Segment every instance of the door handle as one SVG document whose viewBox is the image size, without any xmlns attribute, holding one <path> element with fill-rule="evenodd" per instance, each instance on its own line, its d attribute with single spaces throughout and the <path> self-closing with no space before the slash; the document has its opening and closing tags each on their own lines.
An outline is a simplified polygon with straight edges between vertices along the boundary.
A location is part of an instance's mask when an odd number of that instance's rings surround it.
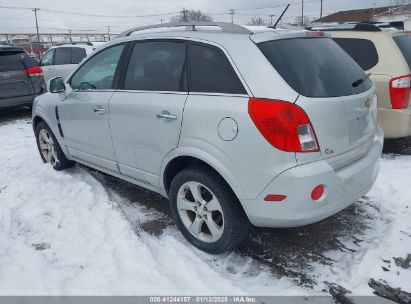
<svg viewBox="0 0 411 304">
<path fill-rule="evenodd" d="M 173 115 L 168 112 L 164 112 L 160 114 L 157 114 L 157 117 L 158 119 L 167 121 L 176 120 L 177 118 L 177 116 Z"/>
<path fill-rule="evenodd" d="M 95 108 L 94 109 L 94 113 L 99 114 L 103 114 L 107 111 L 105 109 L 99 106 Z"/>
</svg>

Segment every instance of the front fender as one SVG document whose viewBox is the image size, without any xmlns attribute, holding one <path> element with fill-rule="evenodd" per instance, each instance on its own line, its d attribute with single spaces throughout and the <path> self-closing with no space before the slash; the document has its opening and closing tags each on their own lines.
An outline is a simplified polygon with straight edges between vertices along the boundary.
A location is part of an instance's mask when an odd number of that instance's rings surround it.
<svg viewBox="0 0 411 304">
<path fill-rule="evenodd" d="M 166 192 L 164 186 L 164 176 L 165 170 L 168 164 L 174 159 L 178 157 L 185 156 L 196 158 L 206 163 L 219 173 L 229 185 L 236 195 L 239 200 L 245 198 L 245 193 L 228 168 L 215 157 L 212 155 L 200 149 L 192 147 L 178 147 L 170 152 L 164 158 L 161 166 L 161 170 L 159 182 L 159 188 L 162 195 L 166 196 Z"/>
<path fill-rule="evenodd" d="M 49 127 L 53 133 L 57 140 L 63 152 L 67 158 L 69 158 L 69 154 L 65 145 L 64 140 L 61 136 L 58 127 L 58 122 L 56 116 L 55 111 L 57 104 L 52 103 L 46 100 L 42 100 L 42 98 L 38 98 L 40 99 L 33 105 L 32 115 L 33 129 L 35 132 L 35 127 L 34 123 L 37 118 L 42 119 Z M 47 93 L 39 97 L 45 97 L 47 100 Z"/>
</svg>

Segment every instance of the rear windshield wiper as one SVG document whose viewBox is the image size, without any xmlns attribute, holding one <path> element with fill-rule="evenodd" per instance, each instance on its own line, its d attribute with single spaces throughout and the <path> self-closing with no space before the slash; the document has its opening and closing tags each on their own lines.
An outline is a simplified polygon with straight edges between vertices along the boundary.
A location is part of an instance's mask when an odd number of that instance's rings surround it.
<svg viewBox="0 0 411 304">
<path fill-rule="evenodd" d="M 366 75 L 361 78 L 360 78 L 356 80 L 352 83 L 352 87 L 356 87 L 360 85 L 362 83 L 367 79 L 370 77 L 371 73 L 367 73 Z"/>
</svg>

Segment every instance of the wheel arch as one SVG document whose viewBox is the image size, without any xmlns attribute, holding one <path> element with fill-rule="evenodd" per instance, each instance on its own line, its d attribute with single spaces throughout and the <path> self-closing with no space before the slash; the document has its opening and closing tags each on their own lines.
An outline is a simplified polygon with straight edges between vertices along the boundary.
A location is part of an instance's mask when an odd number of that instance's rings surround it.
<svg viewBox="0 0 411 304">
<path fill-rule="evenodd" d="M 203 151 L 193 151 L 195 150 L 185 151 L 185 153 L 171 153 L 174 155 L 168 155 L 162 166 L 162 173 L 160 177 L 161 188 L 163 188 L 167 197 L 171 183 L 176 174 L 185 168 L 192 166 L 202 166 L 207 168 L 222 178 L 230 189 L 236 196 L 239 200 L 245 197 L 244 192 L 240 186 L 235 180 L 230 172 L 223 164 L 213 157 L 207 154 Z"/>
</svg>

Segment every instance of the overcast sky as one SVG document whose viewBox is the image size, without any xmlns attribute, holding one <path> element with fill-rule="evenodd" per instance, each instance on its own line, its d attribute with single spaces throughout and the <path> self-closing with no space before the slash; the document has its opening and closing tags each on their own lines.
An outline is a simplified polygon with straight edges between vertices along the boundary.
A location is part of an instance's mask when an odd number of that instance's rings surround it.
<svg viewBox="0 0 411 304">
<path fill-rule="evenodd" d="M 72 0 L 68 1 L 44 0 L 6 0 L 0 0 L 0 33 L 11 32 L 35 32 L 34 12 L 27 10 L 18 10 L 1 8 L 1 6 L 36 7 L 40 8 L 38 15 L 40 32 L 60 32 L 70 30 L 74 32 L 85 31 L 93 31 L 106 32 L 108 24 L 112 32 L 117 33 L 127 28 L 154 23 L 160 23 L 161 18 L 167 23 L 172 15 L 145 17 L 127 17 L 134 16 L 175 13 L 184 9 L 192 9 L 201 10 L 211 15 L 215 21 L 230 21 L 229 9 L 235 9 L 234 22 L 241 24 L 246 24 L 252 16 L 260 16 L 268 21 L 270 13 L 279 16 L 287 3 L 293 3 L 283 19 L 287 21 L 294 21 L 297 15 L 301 15 L 301 0 L 173 0 Z M 384 6 L 397 2 L 397 0 L 323 0 L 323 11 L 324 15 L 340 10 Z M 304 0 L 304 13 L 311 18 L 319 16 L 320 6 L 320 0 Z M 71 15 L 48 11 L 45 9 L 63 11 L 78 14 L 84 14 L 83 16 Z M 90 14 L 111 16 L 112 17 L 85 16 Z"/>
</svg>

